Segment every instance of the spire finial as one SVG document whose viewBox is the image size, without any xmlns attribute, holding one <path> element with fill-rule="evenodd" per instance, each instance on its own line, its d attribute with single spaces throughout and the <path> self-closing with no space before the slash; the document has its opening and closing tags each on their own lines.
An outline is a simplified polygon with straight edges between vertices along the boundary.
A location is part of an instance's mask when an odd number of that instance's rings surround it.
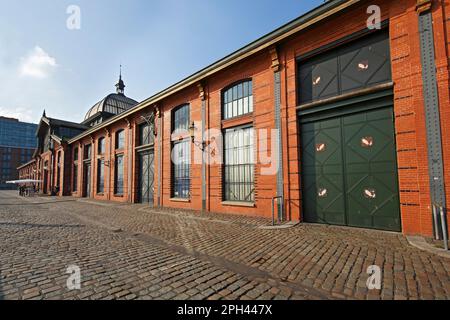
<svg viewBox="0 0 450 320">
<path fill-rule="evenodd" d="M 46 117 L 46 110 L 44 109 L 43 113 L 43 117 Z"/>
<path fill-rule="evenodd" d="M 120 63 L 120 68 L 119 79 L 118 83 L 116 85 L 116 90 L 117 94 L 125 95 L 124 94 L 125 85 L 122 79 L 122 66 Z"/>
</svg>

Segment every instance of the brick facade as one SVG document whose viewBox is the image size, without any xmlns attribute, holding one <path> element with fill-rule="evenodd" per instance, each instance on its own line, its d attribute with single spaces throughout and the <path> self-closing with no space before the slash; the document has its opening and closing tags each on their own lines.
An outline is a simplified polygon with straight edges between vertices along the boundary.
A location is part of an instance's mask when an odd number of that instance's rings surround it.
<svg viewBox="0 0 450 320">
<path fill-rule="evenodd" d="M 137 190 L 139 174 L 136 154 L 138 126 L 143 121 L 141 116 L 157 111 L 156 131 L 163 134 L 155 138 L 155 204 L 160 193 L 162 207 L 200 210 L 202 206 L 201 187 L 201 165 L 192 163 L 190 172 L 191 176 L 190 198 L 186 200 L 172 199 L 171 156 L 172 110 L 178 106 L 189 103 L 191 112 L 191 121 L 201 123 L 201 113 L 202 99 L 206 99 L 206 129 L 224 129 L 245 124 L 252 124 L 255 129 L 274 129 L 275 88 L 273 62 L 275 47 L 281 68 L 281 111 L 282 127 L 285 207 L 287 217 L 291 220 L 302 220 L 302 202 L 300 144 L 301 139 L 297 115 L 297 57 L 365 29 L 368 16 L 367 9 L 368 4 L 381 6 L 382 21 L 388 21 L 390 43 L 394 98 L 394 106 L 402 224 L 403 233 L 410 235 L 418 234 L 431 237 L 433 233 L 431 209 L 422 77 L 417 4 L 415 0 L 390 1 L 386 0 L 360 1 L 305 29 L 301 30 L 274 44 L 250 54 L 244 59 L 213 72 L 179 90 L 175 90 L 151 103 L 144 101 L 136 111 L 105 125 L 83 137 L 57 147 L 55 152 L 62 152 L 63 172 L 60 177 L 61 195 L 83 196 L 84 173 L 83 160 L 84 146 L 92 144 L 91 197 L 101 200 L 112 200 L 122 202 L 135 202 L 139 199 Z M 255 167 L 255 202 L 251 206 L 222 202 L 222 164 L 207 165 L 206 178 L 206 211 L 270 217 L 272 197 L 276 195 L 276 175 L 260 175 L 261 169 L 271 164 L 258 162 Z M 444 158 L 445 163 L 450 162 L 450 124 L 448 52 L 449 48 L 447 36 L 449 25 L 450 0 L 432 2 L 436 56 L 442 127 Z M 222 120 L 222 90 L 231 84 L 244 79 L 253 79 L 254 112 L 249 115 L 229 120 Z M 105 161 L 105 191 L 101 194 L 96 193 L 97 180 L 98 138 L 106 138 L 106 152 L 102 157 Z M 124 154 L 124 194 L 120 196 L 114 195 L 114 164 L 117 154 Z M 78 173 L 78 190 L 73 192 L 73 148 L 79 148 Z M 115 151 L 115 137 L 118 130 L 125 130 L 125 149 Z M 44 162 L 52 163 L 49 154 L 42 154 L 37 164 L 37 168 L 43 168 Z M 191 156 L 194 161 L 196 146 L 191 145 Z M 450 170 L 446 169 L 445 175 L 446 182 L 450 180 Z M 159 172 L 162 172 L 161 189 L 158 189 Z M 199 91 L 199 83 L 204 88 L 204 97 Z M 158 157 L 162 158 L 162 168 L 158 167 Z M 450 193 L 447 188 L 447 202 L 450 198 Z M 266 140 L 271 147 L 271 137 Z M 163 145 L 159 155 L 159 143 Z M 53 179 L 57 176 L 53 167 Z"/>
</svg>

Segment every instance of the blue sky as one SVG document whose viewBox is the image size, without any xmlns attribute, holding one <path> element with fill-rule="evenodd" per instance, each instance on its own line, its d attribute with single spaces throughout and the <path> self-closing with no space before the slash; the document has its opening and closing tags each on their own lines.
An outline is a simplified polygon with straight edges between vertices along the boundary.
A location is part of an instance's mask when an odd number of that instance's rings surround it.
<svg viewBox="0 0 450 320">
<path fill-rule="evenodd" d="M 114 85 L 117 81 L 120 63 L 123 65 L 123 77 L 127 86 L 125 95 L 140 101 L 195 72 L 321 4 L 321 0 L 162 0 L 68 0 L 20 0 L 14 1 L 0 0 L 0 61 L 0 115 L 18 117 L 23 121 L 38 122 L 44 108 L 49 116 L 78 122 L 82 121 L 85 113 L 96 102 L 115 90 Z M 77 5 L 81 10 L 81 30 L 70 30 L 65 26 L 69 15 L 66 11 L 69 5 Z"/>
</svg>

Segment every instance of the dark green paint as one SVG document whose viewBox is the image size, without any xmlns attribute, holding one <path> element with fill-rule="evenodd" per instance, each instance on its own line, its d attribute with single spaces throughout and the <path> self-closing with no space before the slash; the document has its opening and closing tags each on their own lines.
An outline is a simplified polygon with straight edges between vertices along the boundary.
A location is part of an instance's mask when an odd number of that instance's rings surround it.
<svg viewBox="0 0 450 320">
<path fill-rule="evenodd" d="M 398 179 L 393 114 L 392 107 L 377 109 L 331 118 L 324 114 L 322 119 L 314 118 L 312 122 L 307 122 L 308 118 L 302 119 L 302 163 L 303 209 L 305 221 L 315 223 L 321 223 L 396 231 L 401 231 Z M 370 145 L 365 147 L 362 140 L 365 136 Z M 325 144 L 325 151 L 317 151 L 321 144 Z M 374 198 L 370 198 L 370 194 L 375 194 Z M 321 190 L 322 196 L 318 196 Z"/>
</svg>

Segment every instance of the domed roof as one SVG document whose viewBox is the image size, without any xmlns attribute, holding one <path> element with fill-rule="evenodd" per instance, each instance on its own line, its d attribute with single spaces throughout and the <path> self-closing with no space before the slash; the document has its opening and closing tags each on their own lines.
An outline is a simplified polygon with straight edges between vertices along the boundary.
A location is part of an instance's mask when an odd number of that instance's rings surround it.
<svg viewBox="0 0 450 320">
<path fill-rule="evenodd" d="M 132 99 L 127 97 L 121 93 L 111 94 L 107 96 L 92 107 L 90 109 L 86 114 L 84 121 L 86 121 L 95 116 L 101 113 L 107 113 L 117 115 L 132 108 L 138 104 L 138 102 Z"/>
<path fill-rule="evenodd" d="M 122 79 L 122 74 L 121 71 L 118 82 L 116 85 L 116 93 L 110 94 L 103 99 L 97 103 L 87 112 L 84 120 L 82 124 L 89 126 L 94 126 L 102 122 L 107 119 L 124 112 L 132 108 L 138 104 L 138 102 L 130 98 L 126 97 L 124 93 L 125 89 L 125 85 Z"/>
</svg>

